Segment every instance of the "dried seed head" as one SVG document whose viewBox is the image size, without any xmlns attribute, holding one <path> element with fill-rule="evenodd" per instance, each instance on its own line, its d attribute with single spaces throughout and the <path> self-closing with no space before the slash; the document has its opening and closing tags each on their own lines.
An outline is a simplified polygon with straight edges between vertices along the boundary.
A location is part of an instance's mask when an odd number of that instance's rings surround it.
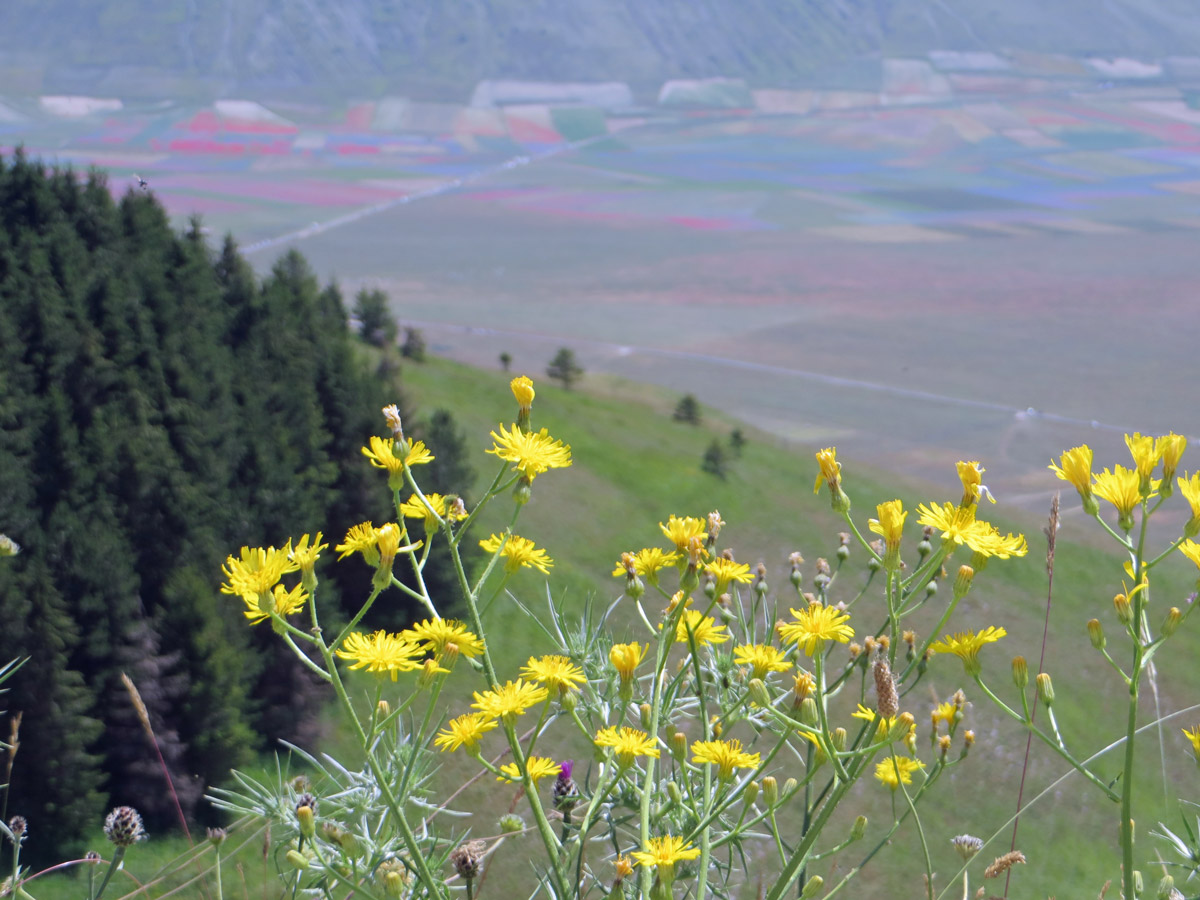
<svg viewBox="0 0 1200 900">
<path fill-rule="evenodd" d="M 877 655 L 873 665 L 873 674 L 877 697 L 877 713 L 883 718 L 890 718 L 898 714 L 898 695 L 894 679 L 886 656 Z"/>
<path fill-rule="evenodd" d="M 104 830 L 106 836 L 116 847 L 127 847 L 147 837 L 140 814 L 133 807 L 121 806 L 113 809 L 105 819 Z"/>
<path fill-rule="evenodd" d="M 487 844 L 483 841 L 479 840 L 460 845 L 450 855 L 450 860 L 460 877 L 469 881 L 478 877 L 481 867 L 482 857 Z"/>
<path fill-rule="evenodd" d="M 983 848 L 983 841 L 979 838 L 966 834 L 954 836 L 951 840 L 952 845 L 965 862 L 971 859 Z"/>
<path fill-rule="evenodd" d="M 985 869 L 984 878 L 995 878 L 1002 874 L 1016 864 L 1023 864 L 1027 861 L 1024 855 L 1021 851 L 1012 851 L 997 858 Z"/>
<path fill-rule="evenodd" d="M 17 815 L 12 817 L 9 822 L 8 826 L 12 836 L 11 841 L 16 844 L 20 844 L 23 840 L 26 834 L 28 826 L 27 820 L 22 816 Z"/>
</svg>

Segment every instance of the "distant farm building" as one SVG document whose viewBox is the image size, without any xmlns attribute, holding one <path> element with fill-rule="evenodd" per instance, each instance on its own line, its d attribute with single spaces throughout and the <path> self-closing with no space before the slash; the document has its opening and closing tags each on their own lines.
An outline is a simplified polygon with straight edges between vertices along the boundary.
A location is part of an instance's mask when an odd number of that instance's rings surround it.
<svg viewBox="0 0 1200 900">
<path fill-rule="evenodd" d="M 624 109 L 633 105 L 633 97 L 629 86 L 622 82 L 555 82 L 487 80 L 478 83 L 472 94 L 470 106 L 474 108 L 491 108 L 509 106 L 588 106 L 606 110 Z"/>
</svg>

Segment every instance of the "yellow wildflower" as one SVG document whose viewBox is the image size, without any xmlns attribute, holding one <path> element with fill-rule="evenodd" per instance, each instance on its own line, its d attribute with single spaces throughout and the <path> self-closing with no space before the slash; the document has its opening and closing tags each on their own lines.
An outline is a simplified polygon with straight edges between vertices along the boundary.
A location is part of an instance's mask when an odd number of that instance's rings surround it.
<svg viewBox="0 0 1200 900">
<path fill-rule="evenodd" d="M 290 592 L 281 584 L 276 584 L 271 591 L 258 595 L 242 595 L 247 608 L 243 613 L 252 626 L 267 619 L 272 611 L 283 617 L 293 614 L 303 608 L 310 597 L 299 584 Z"/>
<path fill-rule="evenodd" d="M 556 777 L 561 772 L 562 765 L 546 757 L 532 756 L 526 760 L 526 767 L 531 781 L 535 783 L 539 780 L 546 777 Z M 522 780 L 520 769 L 516 761 L 501 766 L 500 770 L 505 777 L 497 777 L 498 781 L 518 782 Z"/>
<path fill-rule="evenodd" d="M 655 740 L 642 731 L 629 727 L 608 726 L 598 731 L 594 738 L 594 743 L 597 747 L 613 749 L 614 756 L 621 767 L 625 768 L 632 764 L 637 756 L 644 756 L 657 759 L 661 756 Z"/>
<path fill-rule="evenodd" d="M 819 472 L 814 484 L 814 494 L 818 493 L 823 480 L 828 484 L 831 494 L 836 494 L 840 489 L 841 476 L 840 475 L 841 465 L 836 459 L 836 448 L 832 447 L 822 449 L 815 454 L 819 467 Z"/>
<path fill-rule="evenodd" d="M 472 632 L 467 630 L 464 624 L 456 620 L 439 618 L 424 621 L 403 631 L 402 635 L 405 639 L 422 644 L 423 649 L 440 658 L 448 654 L 475 657 L 482 655 L 485 643 Z"/>
<path fill-rule="evenodd" d="M 686 609 L 677 627 L 676 634 L 676 641 L 687 644 L 689 629 L 693 634 L 697 645 L 722 643 L 728 640 L 729 636 L 725 631 L 725 625 L 716 623 L 712 616 L 704 616 L 697 610 Z"/>
<path fill-rule="evenodd" d="M 673 880 L 674 866 L 677 861 L 694 860 L 700 856 L 700 850 L 687 843 L 683 838 L 666 835 L 661 837 L 650 838 L 645 843 L 642 851 L 635 851 L 631 854 L 640 866 L 647 867 L 654 867 L 665 884 Z"/>
<path fill-rule="evenodd" d="M 1182 729 L 1183 734 L 1186 736 L 1192 745 L 1194 754 L 1200 763 L 1200 724 L 1196 724 L 1192 729 Z"/>
<path fill-rule="evenodd" d="M 290 560 L 291 546 L 290 541 L 282 549 L 242 547 L 238 558 L 228 555 L 223 571 L 228 581 L 221 586 L 221 593 L 236 594 L 244 597 L 253 597 L 270 592 L 285 574 L 297 571 L 299 566 Z"/>
<path fill-rule="evenodd" d="M 628 681 L 632 676 L 634 671 L 644 658 L 649 646 L 636 643 L 628 643 L 614 644 L 610 650 L 609 655 L 610 661 L 616 669 L 622 681 Z"/>
<path fill-rule="evenodd" d="M 493 431 L 490 436 L 494 439 L 494 447 L 486 451 L 514 464 L 513 470 L 520 472 L 527 481 L 532 481 L 535 477 L 551 468 L 562 468 L 571 466 L 571 448 L 558 440 L 552 439 L 545 428 L 536 433 L 523 431 L 515 425 L 509 432 L 502 423 L 499 427 L 499 434 Z"/>
<path fill-rule="evenodd" d="M 735 662 L 740 665 L 747 665 L 752 667 L 752 678 L 764 679 L 768 673 L 786 671 L 791 668 L 793 664 L 784 658 L 785 654 L 775 646 L 756 644 L 743 644 L 735 648 L 734 655 Z"/>
<path fill-rule="evenodd" d="M 496 721 L 483 713 L 477 712 L 459 716 L 449 722 L 447 728 L 437 734 L 434 740 L 435 745 L 442 751 L 454 751 L 464 746 L 470 754 L 476 753 L 483 734 L 498 727 Z"/>
<path fill-rule="evenodd" d="M 693 757 L 692 762 L 712 764 L 718 766 L 718 779 L 730 779 L 735 768 L 757 768 L 761 763 L 760 753 L 750 753 L 743 750 L 741 742 L 735 739 L 731 740 L 695 741 L 692 746 Z"/>
<path fill-rule="evenodd" d="M 1148 482 L 1162 456 L 1165 446 L 1161 446 L 1153 437 L 1136 432 L 1132 435 L 1126 434 L 1125 441 L 1133 459 L 1139 479 L 1144 482 Z"/>
<path fill-rule="evenodd" d="M 1116 464 L 1111 472 L 1106 468 L 1102 473 L 1095 475 L 1094 493 L 1113 504 L 1118 511 L 1123 527 L 1132 527 L 1132 512 L 1143 498 L 1140 475 L 1136 469 L 1129 469 Z M 1158 482 L 1151 479 L 1146 497 L 1152 497 L 1157 489 Z"/>
<path fill-rule="evenodd" d="M 527 414 L 531 410 L 531 406 L 535 397 L 534 382 L 528 377 L 523 375 L 515 378 L 510 382 L 510 388 L 519 405 L 520 412 Z"/>
<path fill-rule="evenodd" d="M 894 755 L 876 764 L 875 778 L 888 787 L 893 791 L 897 790 L 901 784 L 908 785 L 912 784 L 912 774 L 924 768 L 924 763 L 917 759 Z"/>
<path fill-rule="evenodd" d="M 1092 474 L 1091 469 L 1093 458 L 1093 452 L 1089 445 L 1081 445 L 1061 453 L 1060 464 L 1051 463 L 1049 467 L 1060 479 L 1068 482 L 1085 498 L 1092 494 Z"/>
<path fill-rule="evenodd" d="M 381 629 L 369 636 L 354 632 L 347 636 L 335 654 L 342 659 L 353 660 L 350 669 L 364 669 L 373 673 L 388 672 L 394 682 L 398 673 L 422 669 L 423 648 L 397 634 L 389 634 Z"/>
<path fill-rule="evenodd" d="M 523 567 L 535 568 L 546 574 L 553 565 L 553 560 L 549 558 L 544 549 L 537 548 L 534 542 L 515 534 L 509 534 L 501 550 L 502 537 L 493 533 L 490 538 L 479 542 L 480 547 L 489 553 L 495 554 L 498 550 L 505 559 L 505 571 L 511 574 Z"/>
<path fill-rule="evenodd" d="M 995 499 L 981 480 L 982 473 L 986 471 L 978 461 L 958 461 L 957 466 L 958 474 L 964 490 L 963 497 L 960 505 L 965 507 L 977 505 L 981 494 L 987 496 L 990 502 L 995 503 Z"/>
<path fill-rule="evenodd" d="M 678 551 L 686 553 L 688 549 L 690 539 L 696 537 L 704 539 L 707 535 L 707 528 L 705 520 L 692 517 L 679 517 L 670 515 L 667 523 L 659 523 L 659 526 L 666 538 L 674 544 Z"/>
<path fill-rule="evenodd" d="M 546 655 L 539 658 L 530 657 L 525 667 L 521 670 L 520 675 L 551 689 L 556 689 L 561 696 L 571 690 L 578 690 L 580 685 L 586 683 L 586 678 L 581 668 L 573 663 L 569 658 L 559 655 Z"/>
<path fill-rule="evenodd" d="M 665 551 L 660 548 L 655 547 L 642 549 L 634 553 L 622 554 L 622 561 L 618 562 L 612 574 L 616 577 L 622 577 L 627 575 L 628 571 L 625 564 L 627 556 L 629 565 L 633 568 L 634 574 L 649 578 L 652 583 L 657 582 L 657 571 L 677 564 L 680 558 L 679 553 Z"/>
<path fill-rule="evenodd" d="M 322 550 L 327 549 L 328 545 L 321 543 L 323 533 L 317 532 L 310 542 L 310 534 L 304 534 L 290 551 L 289 559 L 305 573 L 311 573 Z"/>
<path fill-rule="evenodd" d="M 897 568 L 899 564 L 899 551 L 903 528 L 908 512 L 903 509 L 902 500 L 896 499 L 877 505 L 878 519 L 870 519 L 868 524 L 871 531 L 884 537 L 885 543 L 884 566 L 890 570 Z"/>
<path fill-rule="evenodd" d="M 977 654 L 985 644 L 997 641 L 1006 635 L 1005 628 L 990 626 L 979 632 L 957 632 L 953 636 L 947 635 L 940 641 L 933 644 L 929 648 L 932 653 L 948 653 L 956 655 L 963 661 L 964 667 L 968 675 L 977 675 L 981 669 Z"/>
<path fill-rule="evenodd" d="M 442 494 L 434 493 L 424 494 L 429 506 L 421 502 L 421 498 L 415 493 L 400 505 L 400 512 L 404 518 L 422 518 L 426 532 L 434 532 L 438 526 L 438 517 L 454 522 L 466 517 L 465 511 L 456 506 L 447 507 L 445 498 Z"/>
<path fill-rule="evenodd" d="M 1179 547 L 1181 553 L 1200 568 L 1200 545 L 1191 539 L 1186 539 Z"/>
<path fill-rule="evenodd" d="M 338 559 L 342 560 L 356 552 L 361 552 L 367 563 L 372 566 L 377 565 L 379 561 L 376 530 L 370 520 L 350 527 L 342 544 L 336 545 L 335 550 L 340 554 Z"/>
<path fill-rule="evenodd" d="M 548 700 L 549 694 L 546 688 L 527 683 L 519 678 L 495 689 L 482 692 L 473 692 L 475 700 L 472 706 L 492 718 L 503 718 L 507 721 L 511 721 L 526 711 L 529 707 Z"/>
<path fill-rule="evenodd" d="M 919 524 L 929 525 L 941 531 L 943 540 L 961 545 L 966 542 L 968 534 L 976 527 L 975 511 L 974 507 L 961 507 L 948 502 L 940 505 L 934 504 L 918 506 Z"/>
<path fill-rule="evenodd" d="M 847 643 L 854 635 L 853 628 L 847 624 L 849 615 L 836 608 L 825 606 L 818 602 L 813 602 L 803 611 L 790 609 L 797 621 L 777 624 L 777 632 L 785 643 L 796 642 L 807 655 L 812 656 L 822 650 L 828 641 Z"/>
<path fill-rule="evenodd" d="M 1187 437 L 1172 432 L 1158 439 L 1158 446 L 1162 456 L 1163 469 L 1162 474 L 1164 481 L 1169 481 L 1173 477 L 1182 455 L 1187 445 Z"/>
<path fill-rule="evenodd" d="M 717 597 L 725 592 L 731 582 L 748 583 L 753 580 L 749 565 L 736 563 L 735 561 L 722 557 L 718 557 L 704 566 L 704 571 L 714 576 L 715 582 L 715 593 Z"/>
</svg>

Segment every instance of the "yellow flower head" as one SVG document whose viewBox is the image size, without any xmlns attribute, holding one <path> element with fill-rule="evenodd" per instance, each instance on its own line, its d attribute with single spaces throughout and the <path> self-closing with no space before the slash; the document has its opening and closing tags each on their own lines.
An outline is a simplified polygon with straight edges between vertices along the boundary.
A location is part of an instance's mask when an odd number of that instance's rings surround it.
<svg viewBox="0 0 1200 900">
<path fill-rule="evenodd" d="M 527 683 L 518 678 L 494 690 L 472 693 L 476 701 L 471 705 L 491 718 L 502 718 L 510 722 L 526 711 L 529 707 L 545 701 L 550 697 L 546 688 Z"/>
<path fill-rule="evenodd" d="M 1116 464 L 1111 472 L 1106 467 L 1101 474 L 1095 475 L 1094 494 L 1114 504 L 1122 521 L 1127 520 L 1131 523 L 1132 512 L 1143 498 L 1141 487 L 1141 478 L 1137 469 L 1129 469 Z M 1159 483 L 1151 478 L 1148 497 L 1154 496 Z"/>
<path fill-rule="evenodd" d="M 1026 555 L 1028 548 L 1025 536 L 1009 534 L 1002 536 L 996 528 L 980 520 L 975 523 L 975 527 L 968 530 L 965 535 L 965 541 L 977 556 L 984 558 L 994 557 L 1002 559 L 1007 559 L 1013 556 L 1021 557 Z"/>
<path fill-rule="evenodd" d="M 555 690 L 561 695 L 571 690 L 578 690 L 580 685 L 586 683 L 586 678 L 581 668 L 573 663 L 569 658 L 559 655 L 548 655 L 538 658 L 530 657 L 526 665 L 520 672 L 521 676 L 541 684 L 546 687 Z"/>
<path fill-rule="evenodd" d="M 1174 475 L 1187 444 L 1187 437 L 1172 432 L 1158 439 L 1158 447 L 1162 457 L 1163 468 L 1162 475 L 1164 480 L 1169 481 Z"/>
<path fill-rule="evenodd" d="M 978 461 L 958 461 L 957 466 L 958 475 L 963 486 L 963 497 L 960 505 L 964 507 L 977 505 L 981 495 L 986 495 L 991 503 L 996 503 L 995 499 L 981 479 L 984 469 Z"/>
<path fill-rule="evenodd" d="M 1165 446 L 1161 446 L 1153 437 L 1136 432 L 1132 435 L 1126 434 L 1125 441 L 1133 459 L 1139 479 L 1148 481 L 1162 456 Z"/>
<path fill-rule="evenodd" d="M 1092 472 L 1093 452 L 1089 445 L 1082 445 L 1063 452 L 1060 458 L 1060 464 L 1051 463 L 1049 467 L 1056 474 L 1059 479 L 1067 481 L 1085 498 L 1090 496 L 1092 492 Z"/>
<path fill-rule="evenodd" d="M 921 503 L 918 507 L 919 514 L 918 524 L 929 525 L 941 531 L 943 540 L 961 545 L 966 542 L 968 535 L 976 525 L 975 512 L 974 507 L 961 507 L 948 502 L 940 505 L 934 504 L 927 505 Z"/>
<path fill-rule="evenodd" d="M 228 555 L 223 571 L 228 581 L 220 587 L 222 593 L 240 595 L 244 598 L 269 593 L 285 574 L 297 571 L 299 566 L 290 559 L 291 546 L 290 542 L 282 548 L 258 548 L 242 547 L 238 558 Z"/>
<path fill-rule="evenodd" d="M 768 673 L 786 671 L 791 668 L 793 664 L 784 658 L 785 654 L 775 646 L 758 644 L 743 644 L 735 648 L 734 655 L 735 662 L 740 665 L 746 665 L 752 668 L 752 678 L 764 679 Z"/>
<path fill-rule="evenodd" d="M 526 413 L 530 411 L 532 403 L 535 398 L 534 382 L 528 377 L 523 375 L 515 378 L 510 382 L 510 387 L 514 396 L 518 403 L 521 412 Z"/>
<path fill-rule="evenodd" d="M 276 584 L 271 591 L 260 595 L 242 595 L 247 608 L 243 613 L 252 626 L 269 618 L 271 610 L 284 618 L 301 610 L 309 599 L 308 595 L 299 584 L 290 592 L 281 584 Z"/>
<path fill-rule="evenodd" d="M 1004 628 L 990 626 L 977 633 L 972 631 L 955 633 L 953 636 L 947 635 L 940 641 L 933 644 L 929 648 L 932 653 L 948 653 L 958 656 L 963 662 L 967 675 L 977 675 L 981 669 L 977 654 L 985 644 L 997 641 L 1007 635 Z"/>
<path fill-rule="evenodd" d="M 814 484 L 814 494 L 818 493 L 823 480 L 827 483 L 832 494 L 836 494 L 840 488 L 841 477 L 840 475 L 841 465 L 836 459 L 836 448 L 830 447 L 818 451 L 815 456 L 819 466 L 819 473 Z"/>
<path fill-rule="evenodd" d="M 813 602 L 804 610 L 790 609 L 796 621 L 777 624 L 777 632 L 785 643 L 795 642 L 807 655 L 812 656 L 822 650 L 828 641 L 847 643 L 854 635 L 853 628 L 848 625 L 849 615 L 836 608 L 825 606 L 818 602 Z"/>
<path fill-rule="evenodd" d="M 643 645 L 636 643 L 628 643 L 614 644 L 610 650 L 609 655 L 610 661 L 616 669 L 622 681 L 627 681 L 632 678 L 634 671 L 644 658 L 648 650 L 648 645 Z"/>
<path fill-rule="evenodd" d="M 418 645 L 406 639 L 403 635 L 393 634 L 380 630 L 369 636 L 354 632 L 347 636 L 342 645 L 335 654 L 342 659 L 352 660 L 351 669 L 364 669 L 373 673 L 389 673 L 393 681 L 397 680 L 398 673 L 423 669 L 424 650 Z"/>
<path fill-rule="evenodd" d="M 875 778 L 893 791 L 897 790 L 901 784 L 908 785 L 912 784 L 912 776 L 915 772 L 924 768 L 924 763 L 916 759 L 900 756 L 894 756 L 883 760 L 876 765 Z"/>
<path fill-rule="evenodd" d="M 676 641 L 687 644 L 689 630 L 693 633 L 697 646 L 722 643 L 728 640 L 729 636 L 725 631 L 725 625 L 716 623 L 712 616 L 703 616 L 698 610 L 686 609 L 676 629 Z"/>
<path fill-rule="evenodd" d="M 447 728 L 438 733 L 434 740 L 435 745 L 442 751 L 454 751 L 464 746 L 468 753 L 475 754 L 483 734 L 498 727 L 496 721 L 479 712 L 459 716 L 447 723 Z"/>
<path fill-rule="evenodd" d="M 561 764 L 551 759 L 537 756 L 531 756 L 525 761 L 530 780 L 535 784 L 542 778 L 558 776 L 562 768 Z M 498 781 L 518 782 L 523 780 L 519 766 L 515 761 L 499 767 L 504 776 L 497 776 Z"/>
<path fill-rule="evenodd" d="M 855 712 L 850 716 L 867 722 L 877 722 L 874 740 L 882 740 L 887 737 L 896 724 L 899 716 L 880 716 L 878 712 L 870 709 L 859 703 Z M 892 737 L 897 740 L 904 735 L 898 733 Z"/>
<path fill-rule="evenodd" d="M 527 481 L 532 481 L 535 477 L 551 468 L 562 468 L 571 466 L 570 447 L 557 440 L 551 438 L 545 428 L 536 433 L 523 431 L 515 425 L 510 432 L 502 423 L 499 427 L 500 433 L 490 432 L 494 442 L 494 447 L 486 451 L 514 464 L 513 471 L 519 471 Z"/>
<path fill-rule="evenodd" d="M 952 699 L 951 700 L 940 703 L 931 711 L 931 720 L 934 731 L 937 731 L 940 723 L 945 722 L 948 728 L 952 727 L 959 713 L 961 706 Z"/>
<path fill-rule="evenodd" d="M 691 538 L 706 538 L 707 534 L 706 522 L 702 519 L 691 517 L 679 517 L 670 515 L 667 523 L 659 523 L 659 526 L 666 538 L 674 544 L 678 551 L 684 553 L 688 551 L 689 542 Z"/>
<path fill-rule="evenodd" d="M 640 866 L 647 867 L 654 867 L 665 884 L 673 879 L 674 866 L 677 861 L 693 860 L 700 856 L 700 849 L 692 846 L 682 838 L 666 835 L 661 837 L 650 838 L 645 843 L 642 851 L 635 851 L 631 854 Z"/>
<path fill-rule="evenodd" d="M 289 558 L 292 563 L 299 567 L 302 572 L 311 574 L 322 550 L 327 549 L 328 545 L 321 543 L 322 537 L 321 532 L 317 532 L 310 542 L 310 534 L 304 534 L 290 551 Z"/>
<path fill-rule="evenodd" d="M 1191 539 L 1186 539 L 1179 547 L 1181 553 L 1200 568 L 1200 544 Z"/>
<path fill-rule="evenodd" d="M 1189 524 L 1191 533 L 1195 533 L 1195 529 L 1200 525 L 1200 471 L 1189 476 L 1180 477 L 1175 480 L 1181 493 L 1189 504 L 1191 511 L 1191 520 Z"/>
<path fill-rule="evenodd" d="M 1182 729 L 1183 734 L 1186 736 L 1192 745 L 1194 755 L 1196 756 L 1198 762 L 1200 762 L 1200 724 L 1196 724 L 1192 729 Z"/>
<path fill-rule="evenodd" d="M 505 571 L 511 574 L 523 567 L 535 568 L 547 575 L 554 561 L 548 557 L 545 550 L 537 548 L 532 541 L 515 534 L 509 534 L 501 549 L 503 538 L 493 533 L 490 538 L 479 542 L 480 547 L 489 553 L 494 554 L 499 550 L 505 559 Z"/>
<path fill-rule="evenodd" d="M 436 531 L 438 526 L 438 518 L 447 519 L 452 522 L 458 521 L 466 517 L 465 510 L 452 505 L 448 510 L 444 495 L 437 493 L 424 494 L 429 506 L 421 502 L 421 498 L 415 493 L 399 507 L 403 518 L 422 518 L 426 532 Z"/>
<path fill-rule="evenodd" d="M 369 447 L 364 447 L 361 452 L 369 459 L 374 467 L 388 470 L 389 476 L 389 487 L 395 490 L 403 486 L 403 471 L 405 466 L 411 466 L 430 463 L 434 458 L 422 441 L 416 441 L 409 445 L 404 441 L 398 442 L 393 438 L 382 438 L 372 435 L 369 439 Z"/>
<path fill-rule="evenodd" d="M 644 732 L 630 727 L 609 726 L 598 731 L 594 738 L 594 743 L 597 747 L 613 749 L 614 756 L 622 769 L 632 764 L 636 757 L 643 756 L 657 759 L 661 755 L 655 740 Z"/>
<path fill-rule="evenodd" d="M 718 779 L 730 779 L 735 768 L 749 768 L 756 769 L 761 763 L 760 753 L 749 753 L 743 750 L 741 742 L 736 740 L 695 741 L 692 746 L 693 757 L 692 762 L 712 764 L 718 766 Z"/>
<path fill-rule="evenodd" d="M 636 575 L 648 578 L 652 583 L 656 583 L 658 570 L 676 565 L 680 558 L 679 553 L 672 551 L 668 552 L 657 547 L 640 549 L 637 553 L 622 554 L 622 560 L 618 562 L 613 572 L 613 577 L 623 577 L 628 575 L 628 570 L 625 564 L 628 556 L 628 562 Z"/>
<path fill-rule="evenodd" d="M 484 642 L 457 620 L 439 618 L 425 621 L 401 632 L 404 638 L 422 645 L 422 649 L 433 654 L 439 658 L 449 655 L 461 655 L 469 657 L 477 657 L 483 653 Z"/>
<path fill-rule="evenodd" d="M 908 512 L 903 509 L 902 500 L 896 499 L 877 505 L 877 511 L 878 519 L 870 519 L 868 524 L 871 531 L 882 536 L 886 544 L 885 563 L 890 562 L 889 569 L 895 568 L 899 558 L 898 554 L 901 541 L 903 528 Z"/>
<path fill-rule="evenodd" d="M 715 580 L 715 595 L 719 596 L 725 592 L 731 582 L 742 583 L 750 583 L 753 579 L 749 565 L 736 563 L 735 561 L 722 557 L 718 557 L 704 566 L 704 571 L 713 576 Z"/>
</svg>

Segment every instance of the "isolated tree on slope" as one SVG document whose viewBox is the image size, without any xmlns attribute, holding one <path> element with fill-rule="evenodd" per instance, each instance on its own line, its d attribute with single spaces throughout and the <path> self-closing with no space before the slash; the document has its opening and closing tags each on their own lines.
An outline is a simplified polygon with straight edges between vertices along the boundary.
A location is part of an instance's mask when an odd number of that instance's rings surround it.
<svg viewBox="0 0 1200 900">
<path fill-rule="evenodd" d="M 565 389 L 570 390 L 573 384 L 579 380 L 584 373 L 583 368 L 578 364 L 574 352 L 570 349 L 563 346 L 549 364 L 546 370 L 547 377 L 561 381 Z"/>
</svg>

